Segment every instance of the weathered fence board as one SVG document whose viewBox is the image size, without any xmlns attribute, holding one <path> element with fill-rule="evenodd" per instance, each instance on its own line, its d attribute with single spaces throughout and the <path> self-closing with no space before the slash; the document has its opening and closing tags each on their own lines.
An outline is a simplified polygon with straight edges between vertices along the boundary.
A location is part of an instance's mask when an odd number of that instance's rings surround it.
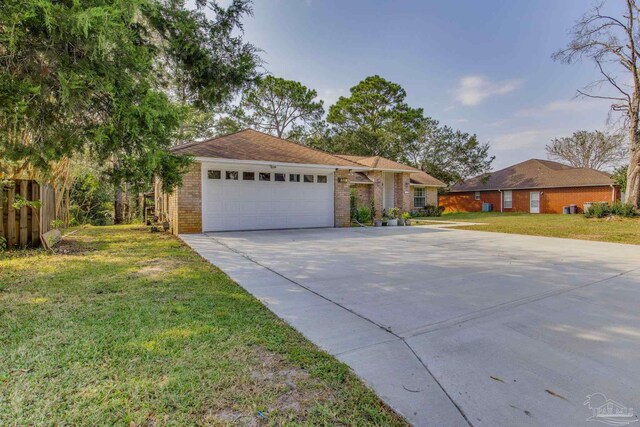
<svg viewBox="0 0 640 427">
<path fill-rule="evenodd" d="M 13 206 L 15 195 L 15 186 L 10 186 L 12 187 L 8 187 L 7 194 L 7 207 L 8 205 L 7 214 L 8 212 L 6 238 L 8 246 L 12 247 L 16 245 L 16 226 L 15 209 Z"/>
<path fill-rule="evenodd" d="M 0 237 L 4 238 L 8 247 L 40 246 L 41 241 L 40 236 L 52 228 L 51 224 L 55 217 L 55 193 L 52 187 L 47 184 L 40 185 L 34 180 L 12 180 L 11 184 L 0 188 Z M 40 209 L 36 210 L 28 206 L 24 206 L 16 210 L 13 205 L 18 195 L 29 201 L 35 201 L 40 200 L 41 204 Z"/>
<path fill-rule="evenodd" d="M 40 237 L 40 223 L 39 219 L 40 215 L 38 215 L 35 219 L 32 214 L 31 223 L 31 242 L 38 242 Z M 40 196 L 39 187 L 37 182 L 33 181 L 31 184 L 31 188 L 32 200 L 40 200 Z"/>
</svg>

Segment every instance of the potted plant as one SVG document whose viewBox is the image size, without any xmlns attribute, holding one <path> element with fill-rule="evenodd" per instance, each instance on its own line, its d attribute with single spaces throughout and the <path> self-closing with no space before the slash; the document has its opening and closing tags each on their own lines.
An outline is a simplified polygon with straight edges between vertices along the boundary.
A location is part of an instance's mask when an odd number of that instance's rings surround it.
<svg viewBox="0 0 640 427">
<path fill-rule="evenodd" d="M 399 208 L 389 208 L 387 214 L 388 218 L 387 222 L 387 226 L 397 226 L 398 224 L 398 218 Z"/>
<path fill-rule="evenodd" d="M 408 212 L 404 212 L 402 215 L 402 217 L 404 221 L 404 225 L 408 226 L 411 225 L 411 214 Z"/>
</svg>

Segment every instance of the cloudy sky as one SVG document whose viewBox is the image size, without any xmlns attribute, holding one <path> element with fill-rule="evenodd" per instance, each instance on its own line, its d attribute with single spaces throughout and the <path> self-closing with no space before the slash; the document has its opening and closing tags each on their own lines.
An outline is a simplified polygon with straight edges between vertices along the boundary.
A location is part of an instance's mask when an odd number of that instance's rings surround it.
<svg viewBox="0 0 640 427">
<path fill-rule="evenodd" d="M 295 80 L 317 90 L 327 107 L 366 76 L 376 74 L 402 85 L 407 91 L 409 105 L 424 108 L 426 114 L 458 129 L 477 134 L 481 141 L 489 142 L 495 158 L 494 170 L 532 157 L 545 158 L 544 147 L 552 137 L 569 135 L 576 130 L 606 129 L 610 120 L 607 101 L 575 99 L 576 91 L 599 77 L 591 63 L 568 65 L 551 60 L 552 53 L 567 44 L 569 27 L 591 6 L 589 0 L 547 0 L 525 1 L 485 0 L 254 0 L 254 17 L 245 19 L 245 38 L 262 49 L 267 70 L 277 76 Z"/>
</svg>

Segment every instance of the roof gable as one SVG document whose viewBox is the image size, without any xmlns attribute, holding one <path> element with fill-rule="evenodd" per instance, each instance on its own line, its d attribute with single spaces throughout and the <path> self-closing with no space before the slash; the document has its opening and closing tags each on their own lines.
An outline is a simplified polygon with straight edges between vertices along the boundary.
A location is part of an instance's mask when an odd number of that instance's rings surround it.
<svg viewBox="0 0 640 427">
<path fill-rule="evenodd" d="M 615 182 L 605 173 L 590 168 L 576 168 L 548 160 L 531 159 L 491 173 L 481 175 L 470 179 L 465 182 L 454 185 L 451 189 L 452 192 L 475 191 L 489 190 L 562 187 L 610 185 Z"/>
</svg>

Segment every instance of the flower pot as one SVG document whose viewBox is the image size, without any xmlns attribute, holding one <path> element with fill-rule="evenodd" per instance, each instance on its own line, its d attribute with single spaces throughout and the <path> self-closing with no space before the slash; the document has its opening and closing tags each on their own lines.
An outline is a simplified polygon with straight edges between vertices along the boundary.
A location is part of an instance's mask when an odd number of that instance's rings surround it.
<svg viewBox="0 0 640 427">
<path fill-rule="evenodd" d="M 398 219 L 391 219 L 387 220 L 387 226 L 397 226 L 398 224 Z"/>
<path fill-rule="evenodd" d="M 411 220 L 410 219 L 406 219 L 405 221 L 405 225 L 408 226 L 412 225 L 411 224 Z"/>
<path fill-rule="evenodd" d="M 377 228 L 378 227 L 382 226 L 382 220 L 378 219 L 374 220 L 374 224 Z"/>
<path fill-rule="evenodd" d="M 405 226 L 405 222 L 404 218 L 398 218 L 398 226 Z"/>
</svg>

